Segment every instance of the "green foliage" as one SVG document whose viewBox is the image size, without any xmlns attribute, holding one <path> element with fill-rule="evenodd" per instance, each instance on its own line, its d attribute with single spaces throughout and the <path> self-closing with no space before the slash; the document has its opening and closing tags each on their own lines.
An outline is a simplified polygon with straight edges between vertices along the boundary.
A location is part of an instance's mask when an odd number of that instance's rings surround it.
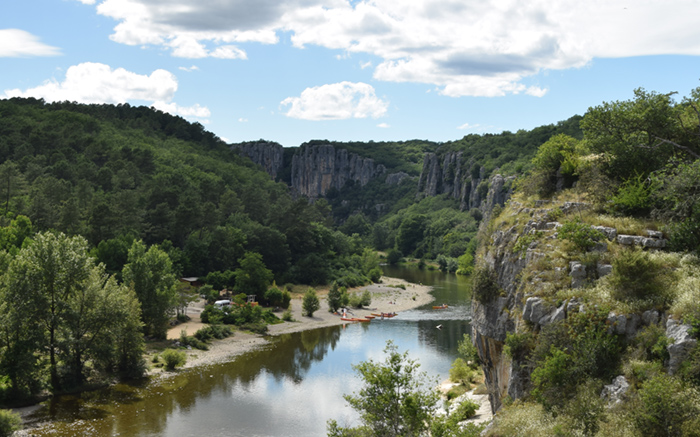
<svg viewBox="0 0 700 437">
<path fill-rule="evenodd" d="M 128 262 L 124 267 L 122 274 L 124 283 L 129 285 L 135 292 L 141 304 L 142 317 L 145 333 L 158 338 L 165 338 L 170 317 L 175 309 L 177 296 L 175 287 L 176 279 L 172 271 L 172 264 L 167 254 L 157 247 L 153 246 L 147 249 L 142 240 L 134 242 L 128 253 Z"/>
<path fill-rule="evenodd" d="M 565 222 L 558 231 L 558 238 L 567 240 L 574 244 L 577 250 L 584 252 L 588 251 L 596 245 L 598 241 L 605 238 L 605 235 L 591 226 L 577 219 L 576 220 Z"/>
<path fill-rule="evenodd" d="M 519 361 L 524 361 L 528 356 L 530 352 L 534 349 L 535 343 L 535 337 L 530 331 L 525 331 L 520 333 L 512 332 L 514 333 L 507 332 L 506 337 L 504 351 L 511 359 Z"/>
<path fill-rule="evenodd" d="M 398 264 L 401 260 L 403 256 L 403 254 L 397 249 L 392 249 L 388 252 L 387 257 L 387 261 L 390 265 L 394 265 Z"/>
<path fill-rule="evenodd" d="M 624 302 L 633 301 L 648 301 L 651 305 L 665 308 L 670 300 L 668 286 L 671 272 L 660 262 L 655 260 L 646 252 L 639 249 L 630 249 L 622 251 L 612 262 L 613 270 L 608 279 L 612 288 L 611 297 Z"/>
<path fill-rule="evenodd" d="M 419 365 L 408 357 L 408 353 L 399 353 L 396 346 L 389 340 L 385 349 L 386 358 L 383 362 L 365 361 L 353 367 L 363 380 L 363 386 L 356 395 L 343 395 L 350 406 L 360 414 L 363 426 L 358 429 L 372 436 L 420 436 L 429 428 L 438 397 L 434 390 L 427 391 L 423 387 L 426 381 L 426 374 L 417 372 Z M 329 435 L 350 435 L 351 429 L 340 427 L 332 420 L 329 424 Z"/>
<path fill-rule="evenodd" d="M 465 276 L 471 275 L 474 269 L 474 258 L 472 254 L 467 251 L 457 259 L 458 265 L 458 269 L 457 267 L 456 273 L 462 275 L 467 275 Z"/>
<path fill-rule="evenodd" d="M 440 253 L 436 260 L 438 263 L 440 270 L 443 272 L 455 273 L 458 268 L 458 263 L 456 259 L 451 257 L 446 257 Z"/>
<path fill-rule="evenodd" d="M 644 179 L 640 174 L 623 182 L 617 192 L 610 201 L 608 207 L 609 212 L 616 215 L 622 215 L 643 216 L 649 213 L 652 205 L 652 188 L 648 180 Z"/>
<path fill-rule="evenodd" d="M 621 349 L 621 341 L 617 336 L 608 334 L 607 311 L 602 308 L 592 312 L 571 314 L 565 321 L 545 326 L 540 333 L 531 359 L 535 366 L 531 376 L 533 387 L 532 394 L 534 398 L 548 409 L 561 405 L 575 396 L 576 386 L 591 378 L 610 380 L 618 371 Z"/>
<path fill-rule="evenodd" d="M 370 279 L 373 283 L 378 283 L 381 279 L 381 277 L 383 274 L 382 270 L 378 267 L 375 267 L 369 271 L 368 275 Z"/>
<path fill-rule="evenodd" d="M 477 369 L 481 363 L 479 358 L 478 351 L 477 347 L 472 343 L 471 337 L 467 334 L 463 334 L 463 338 L 458 343 L 458 352 L 461 357 L 466 360 L 468 365 L 473 369 Z"/>
<path fill-rule="evenodd" d="M 453 363 L 449 371 L 450 379 L 453 382 L 467 385 L 474 381 L 474 371 L 463 359 L 458 357 Z"/>
<path fill-rule="evenodd" d="M 178 367 L 182 366 L 186 363 L 187 359 L 185 351 L 179 351 L 172 349 L 165 349 L 160 355 L 160 356 L 164 363 L 166 369 L 170 371 L 174 370 Z"/>
<path fill-rule="evenodd" d="M 264 297 L 265 301 L 267 301 L 270 306 L 277 307 L 282 307 L 284 299 L 284 294 L 280 289 L 275 286 L 273 286 L 266 291 Z"/>
<path fill-rule="evenodd" d="M 543 232 L 537 231 L 534 233 L 519 236 L 513 248 L 513 253 L 520 253 L 521 255 L 525 254 L 527 250 L 531 244 L 539 239 L 543 237 Z"/>
<path fill-rule="evenodd" d="M 309 288 L 306 292 L 303 297 L 302 304 L 303 315 L 310 317 L 312 317 L 314 312 L 320 309 L 320 302 L 318 296 L 313 288 Z"/>
<path fill-rule="evenodd" d="M 265 293 L 273 278 L 273 274 L 265 265 L 260 254 L 247 251 L 243 258 L 239 259 L 240 267 L 235 271 L 236 283 L 234 290 L 241 293 L 245 293 L 249 295 L 255 295 L 258 301 L 263 301 L 265 298 Z"/>
<path fill-rule="evenodd" d="M 639 432 L 645 435 L 659 435 L 680 436 L 693 429 L 697 424 L 695 420 L 700 411 L 699 404 L 700 400 L 697 391 L 687 388 L 681 380 L 665 374 L 660 374 L 644 382 L 638 393 L 631 412 L 634 422 Z"/>
<path fill-rule="evenodd" d="M 0 412 L 0 437 L 10 437 L 14 432 L 22 429 L 22 421 L 21 416 L 17 413 L 7 410 L 2 409 Z"/>
<path fill-rule="evenodd" d="M 472 295 L 475 300 L 484 304 L 492 301 L 501 295 L 502 291 L 496 281 L 496 276 L 495 272 L 487 267 L 477 267 L 474 271 L 472 278 Z"/>
<path fill-rule="evenodd" d="M 335 313 L 338 309 L 348 304 L 349 299 L 346 287 L 339 287 L 337 282 L 333 282 L 329 291 L 327 295 L 327 301 L 329 308 L 329 312 Z"/>
</svg>

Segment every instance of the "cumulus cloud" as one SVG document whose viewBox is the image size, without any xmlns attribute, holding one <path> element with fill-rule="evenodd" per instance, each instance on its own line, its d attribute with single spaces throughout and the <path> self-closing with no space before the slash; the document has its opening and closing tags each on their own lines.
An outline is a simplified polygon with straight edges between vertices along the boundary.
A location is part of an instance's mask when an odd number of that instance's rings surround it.
<svg viewBox="0 0 700 437">
<path fill-rule="evenodd" d="M 37 36 L 23 30 L 17 29 L 0 29 L 0 58 L 5 57 L 19 57 L 42 56 L 55 56 L 61 54 L 60 49 L 42 43 Z"/>
<path fill-rule="evenodd" d="M 467 2 L 460 0 L 290 0 L 223 1 L 208 2 L 189 0 L 102 0 L 97 6 L 97 12 L 118 21 L 111 38 L 116 42 L 134 45 L 152 45 L 168 48 L 174 56 L 193 58 L 216 57 L 231 59 L 246 59 L 247 55 L 241 44 L 253 42 L 268 44 L 278 43 L 278 33 L 287 32 L 296 48 L 314 45 L 342 51 L 341 57 L 357 52 L 378 58 L 374 70 L 375 80 L 423 83 L 435 85 L 442 94 L 450 96 L 498 96 L 517 93 L 539 96 L 546 94 L 546 87 L 524 86 L 523 79 L 543 71 L 580 68 L 596 57 L 622 57 L 665 54 L 700 55 L 700 29 L 695 20 L 700 13 L 700 3 L 689 0 L 652 1 L 598 0 L 583 2 L 576 0 L 475 0 Z M 669 15 L 668 11 L 683 11 L 673 15 L 673 19 L 659 19 Z"/>
<path fill-rule="evenodd" d="M 281 106 L 290 106 L 285 114 L 289 117 L 308 120 L 335 120 L 355 118 L 377 118 L 385 115 L 389 104 L 377 97 L 373 87 L 365 83 L 354 83 L 345 81 L 340 83 L 326 85 L 305 89 L 299 97 L 289 97 L 281 102 Z"/>
<path fill-rule="evenodd" d="M 207 117 L 211 114 L 208 109 L 197 104 L 190 107 L 182 107 L 172 101 L 178 86 L 176 77 L 170 72 L 160 69 L 154 71 L 149 75 L 141 75 L 121 68 L 113 69 L 109 66 L 104 64 L 87 62 L 72 66 L 66 71 L 65 80 L 59 81 L 54 79 L 46 81 L 41 85 L 23 91 L 19 89 L 6 90 L 4 94 L 5 98 L 18 97 L 27 97 L 42 98 L 48 101 L 76 101 L 82 103 L 102 103 L 115 104 L 138 101 L 149 103 L 158 109 L 187 117 Z"/>
</svg>

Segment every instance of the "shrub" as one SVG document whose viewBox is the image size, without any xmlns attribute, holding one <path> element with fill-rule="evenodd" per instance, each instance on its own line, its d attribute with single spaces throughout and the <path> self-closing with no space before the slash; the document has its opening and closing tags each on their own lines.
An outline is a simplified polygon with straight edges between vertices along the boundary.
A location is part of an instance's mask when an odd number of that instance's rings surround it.
<svg viewBox="0 0 700 437">
<path fill-rule="evenodd" d="M 462 402 L 454 413 L 452 413 L 451 417 L 454 417 L 456 421 L 460 422 L 465 420 L 473 416 L 479 408 L 478 404 L 470 400 L 466 400 Z"/>
<path fill-rule="evenodd" d="M 7 437 L 11 436 L 14 432 L 22 429 L 22 420 L 19 414 L 13 412 L 9 410 L 0 410 L 0 437 Z"/>
<path fill-rule="evenodd" d="M 648 214 L 651 208 L 651 186 L 643 176 L 639 175 L 626 180 L 620 187 L 616 195 L 612 197 L 608 206 L 610 213 L 617 215 L 635 215 L 639 216 Z"/>
<path fill-rule="evenodd" d="M 185 352 L 171 349 L 166 349 L 161 353 L 161 357 L 164 362 L 166 369 L 171 371 L 178 367 L 183 366 L 186 362 L 186 356 Z"/>
<path fill-rule="evenodd" d="M 371 303 L 371 294 L 368 290 L 364 290 L 361 296 L 360 303 L 361 306 L 369 306 Z"/>
<path fill-rule="evenodd" d="M 665 305 L 669 297 L 667 291 L 667 276 L 664 268 L 661 264 L 654 261 L 648 253 L 639 249 L 623 250 L 612 262 L 613 270 L 608 280 L 612 288 L 611 296 L 620 301 L 648 300 L 657 305 Z"/>
<path fill-rule="evenodd" d="M 534 347 L 535 343 L 535 339 L 532 333 L 528 332 L 524 332 L 520 333 L 507 333 L 505 343 L 504 352 L 514 360 L 522 361 L 525 360 Z"/>
<path fill-rule="evenodd" d="M 457 358 L 453 363 L 450 369 L 449 373 L 451 381 L 465 385 L 469 385 L 474 379 L 474 372 L 467 364 L 462 358 Z"/>
<path fill-rule="evenodd" d="M 320 308 L 320 303 L 317 295 L 314 289 L 309 288 L 303 297 L 302 306 L 304 316 L 312 317 L 314 312 Z"/>
<path fill-rule="evenodd" d="M 604 239 L 605 235 L 601 232 L 595 229 L 590 225 L 584 223 L 577 219 L 577 220 L 565 222 L 559 230 L 557 238 L 567 240 L 573 243 L 576 248 L 581 252 L 585 252 L 592 248 L 596 245 L 598 240 Z"/>
<path fill-rule="evenodd" d="M 463 339 L 458 342 L 458 351 L 459 355 L 463 358 L 472 369 L 476 369 L 480 366 L 480 361 L 477 347 L 473 344 L 469 335 L 467 334 L 463 334 Z"/>
<path fill-rule="evenodd" d="M 400 262 L 403 256 L 403 254 L 397 249 L 392 249 L 388 252 L 387 257 L 387 261 L 390 265 L 394 265 Z"/>
<path fill-rule="evenodd" d="M 380 280 L 383 273 L 382 270 L 378 267 L 374 267 L 376 268 L 371 269 L 368 274 L 370 280 L 374 283 L 378 283 Z"/>
<path fill-rule="evenodd" d="M 270 306 L 277 307 L 281 307 L 283 303 L 284 298 L 283 293 L 280 289 L 275 286 L 273 286 L 266 291 L 264 295 L 265 300 L 269 303 Z"/>
<path fill-rule="evenodd" d="M 334 281 L 332 284 L 330 289 L 327 295 L 327 301 L 329 308 L 329 312 L 333 313 L 337 311 L 338 309 L 342 307 L 342 298 L 343 288 L 339 287 L 337 281 Z M 348 292 L 345 290 L 346 294 Z"/>
<path fill-rule="evenodd" d="M 282 294 L 282 300 L 281 307 L 285 309 L 288 309 L 290 305 L 291 299 L 291 293 L 287 290 L 285 289 Z"/>
<path fill-rule="evenodd" d="M 686 388 L 681 380 L 665 374 L 660 374 L 643 383 L 636 400 L 634 407 L 631 412 L 638 431 L 644 435 L 682 435 L 681 430 L 695 418 L 700 412 L 698 408 L 698 397 L 697 392 Z"/>
<path fill-rule="evenodd" d="M 479 267 L 476 268 L 472 277 L 472 291 L 474 299 L 482 303 L 487 303 L 494 300 L 501 295 L 501 290 L 496 281 L 496 276 L 495 272 L 487 267 Z"/>
</svg>

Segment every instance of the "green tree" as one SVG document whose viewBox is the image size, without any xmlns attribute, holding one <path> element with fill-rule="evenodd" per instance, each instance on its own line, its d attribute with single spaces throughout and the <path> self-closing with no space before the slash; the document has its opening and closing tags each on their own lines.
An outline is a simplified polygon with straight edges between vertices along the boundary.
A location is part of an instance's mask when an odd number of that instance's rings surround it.
<svg viewBox="0 0 700 437">
<path fill-rule="evenodd" d="M 342 296 L 344 287 L 339 287 L 337 282 L 334 281 L 327 295 L 327 301 L 329 308 L 329 312 L 334 313 L 340 308 L 342 307 Z M 346 289 L 345 291 L 346 295 L 347 293 Z"/>
<path fill-rule="evenodd" d="M 142 240 L 134 242 L 128 252 L 128 262 L 124 267 L 122 274 L 123 282 L 134 290 L 141 304 L 141 312 L 146 334 L 159 338 L 165 338 L 169 319 L 174 311 L 177 301 L 176 279 L 172 271 L 172 264 L 167 254 L 154 245 L 147 250 Z"/>
<path fill-rule="evenodd" d="M 380 437 L 395 436 L 419 436 L 429 429 L 439 396 L 434 389 L 426 389 L 427 377 L 425 373 L 418 373 L 419 364 L 409 358 L 408 352 L 400 353 L 392 341 L 388 341 L 384 351 L 386 355 L 384 362 L 366 361 L 353 366 L 363 381 L 363 386 L 357 395 L 343 395 L 347 402 L 361 415 L 362 427 L 351 429 L 341 427 L 333 420 L 328 423 L 328 435 L 333 436 L 356 435 L 368 435 Z"/>
<path fill-rule="evenodd" d="M 423 239 L 427 221 L 427 216 L 420 214 L 418 215 L 411 215 L 403 220 L 399 227 L 396 241 L 397 247 L 403 254 L 410 254 L 414 252 L 422 241 Z"/>
<path fill-rule="evenodd" d="M 41 344 L 28 344 L 21 348 L 24 353 L 41 350 L 43 346 L 48 353 L 51 388 L 56 390 L 60 389 L 59 364 L 59 347 L 61 343 L 61 330 L 66 320 L 73 297 L 83 289 L 94 264 L 87 252 L 87 241 L 81 237 L 68 237 L 64 234 L 41 233 L 35 236 L 33 242 L 20 252 L 11 262 L 6 277 L 6 298 L 13 303 L 10 309 L 15 317 L 23 317 L 42 334 Z"/>
<path fill-rule="evenodd" d="M 234 290 L 240 293 L 244 293 L 248 295 L 255 295 L 258 301 L 263 301 L 266 292 L 273 279 L 273 275 L 271 270 L 267 269 L 260 254 L 252 252 L 246 252 L 244 256 L 238 260 L 240 267 L 234 272 L 236 277 Z"/>
<path fill-rule="evenodd" d="M 304 316 L 312 317 L 314 312 L 320 309 L 320 302 L 316 293 L 314 289 L 309 288 L 303 297 L 302 306 Z"/>
</svg>

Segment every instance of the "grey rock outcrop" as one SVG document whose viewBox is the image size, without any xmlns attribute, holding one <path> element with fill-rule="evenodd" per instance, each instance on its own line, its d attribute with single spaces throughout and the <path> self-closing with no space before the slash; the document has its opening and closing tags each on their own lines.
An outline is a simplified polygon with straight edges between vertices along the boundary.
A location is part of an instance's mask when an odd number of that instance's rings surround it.
<svg viewBox="0 0 700 437">
<path fill-rule="evenodd" d="M 666 336 L 674 342 L 667 347 L 670 356 L 669 360 L 668 369 L 669 374 L 673 375 L 678 371 L 682 362 L 687 356 L 690 350 L 697 345 L 697 340 L 692 337 L 689 332 L 692 326 L 686 324 L 682 324 L 669 317 L 666 324 Z"/>
<path fill-rule="evenodd" d="M 619 375 L 613 380 L 612 384 L 606 385 L 604 387 L 601 394 L 601 398 L 607 401 L 609 406 L 613 406 L 618 404 L 622 402 L 626 395 L 630 387 L 629 383 L 623 375 Z"/>
<path fill-rule="evenodd" d="M 260 141 L 256 142 L 250 142 L 231 145 L 233 150 L 238 150 L 240 154 L 244 155 L 263 168 L 273 179 L 277 178 L 278 172 L 283 168 L 283 146 L 275 142 Z"/>
<path fill-rule="evenodd" d="M 364 187 L 370 180 L 385 173 L 387 169 L 382 165 L 376 164 L 373 159 L 361 157 L 344 149 L 337 149 L 330 145 L 314 145 L 302 148 L 292 157 L 291 186 L 292 190 L 295 194 L 305 196 L 312 199 L 322 197 L 332 188 L 340 189 L 349 181 L 353 181 Z"/>
</svg>

